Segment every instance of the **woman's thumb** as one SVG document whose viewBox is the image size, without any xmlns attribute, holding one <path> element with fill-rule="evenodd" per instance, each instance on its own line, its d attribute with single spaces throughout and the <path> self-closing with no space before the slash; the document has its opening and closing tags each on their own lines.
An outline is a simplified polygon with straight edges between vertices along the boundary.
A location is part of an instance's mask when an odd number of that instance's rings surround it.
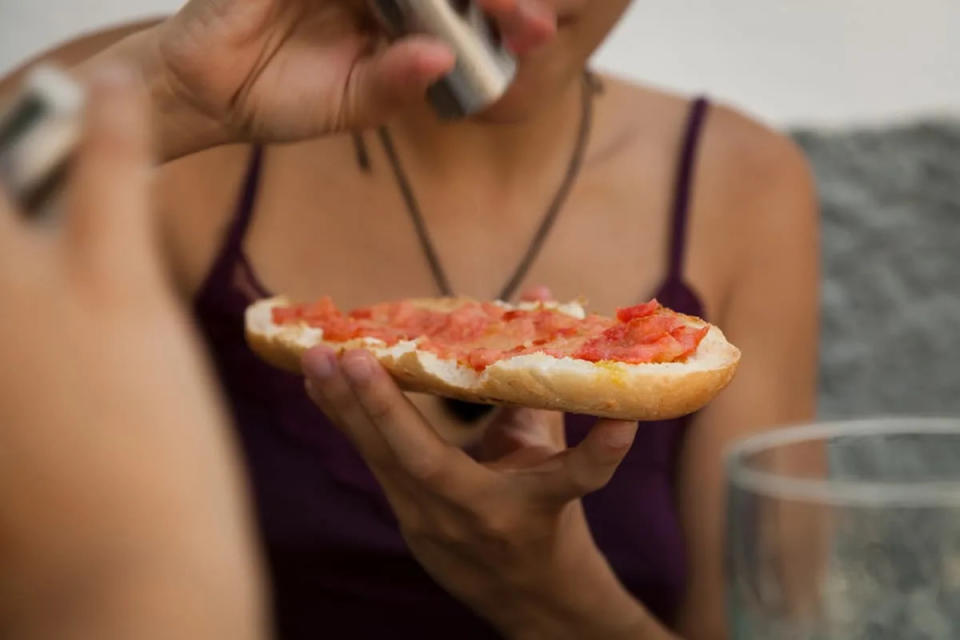
<svg viewBox="0 0 960 640">
<path fill-rule="evenodd" d="M 357 61 L 351 70 L 344 93 L 344 101 L 340 113 L 341 121 L 337 123 L 337 129 L 346 129 L 378 125 L 395 112 L 411 104 L 424 100 L 425 92 L 429 86 L 452 69 L 455 63 L 454 54 L 446 45 L 436 39 L 425 36 L 411 36 L 391 44 L 387 47 Z"/>
</svg>

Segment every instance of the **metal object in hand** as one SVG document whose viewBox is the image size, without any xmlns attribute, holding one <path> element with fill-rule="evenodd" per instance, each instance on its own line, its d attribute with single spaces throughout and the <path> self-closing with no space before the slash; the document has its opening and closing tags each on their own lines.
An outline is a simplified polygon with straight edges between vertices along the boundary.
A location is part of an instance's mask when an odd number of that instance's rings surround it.
<svg viewBox="0 0 960 640">
<path fill-rule="evenodd" d="M 368 0 L 392 38 L 410 34 L 429 34 L 442 40 L 452 47 L 456 56 L 456 68 L 428 89 L 428 98 L 439 115 L 444 118 L 460 118 L 480 112 L 494 103 L 505 93 L 516 73 L 516 61 L 504 45 L 496 28 L 488 17 L 471 0 Z"/>
<path fill-rule="evenodd" d="M 0 181 L 13 199 L 30 215 L 42 215 L 58 188 L 81 135 L 84 92 L 80 85 L 67 75 L 53 67 L 43 66 L 34 69 L 28 74 L 20 91 L 0 111 Z"/>
</svg>

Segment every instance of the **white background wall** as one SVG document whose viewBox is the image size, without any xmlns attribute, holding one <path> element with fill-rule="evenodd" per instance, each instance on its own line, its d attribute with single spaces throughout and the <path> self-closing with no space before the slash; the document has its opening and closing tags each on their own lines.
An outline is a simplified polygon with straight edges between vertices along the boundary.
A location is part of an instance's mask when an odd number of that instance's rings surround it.
<svg viewBox="0 0 960 640">
<path fill-rule="evenodd" d="M 597 66 L 645 81 L 685 91 L 706 91 L 781 125 L 807 123 L 881 122 L 935 113 L 960 114 L 960 0 L 635 0 L 627 17 L 598 55 Z M 0 0 L 0 72 L 11 67 L 19 60 L 73 34 L 105 24 L 173 11 L 180 0 Z"/>
</svg>

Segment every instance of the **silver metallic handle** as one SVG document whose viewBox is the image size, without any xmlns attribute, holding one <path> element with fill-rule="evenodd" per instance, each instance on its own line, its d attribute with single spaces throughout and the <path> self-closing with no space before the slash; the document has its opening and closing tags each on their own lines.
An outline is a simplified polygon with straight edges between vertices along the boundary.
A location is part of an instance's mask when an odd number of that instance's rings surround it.
<svg viewBox="0 0 960 640">
<path fill-rule="evenodd" d="M 473 2 L 468 0 L 369 0 L 370 4 L 388 32 L 394 37 L 416 33 L 433 35 L 450 45 L 456 56 L 456 67 L 430 89 L 427 96 L 440 116 L 450 118 L 469 116 L 485 109 L 502 97 L 516 74 L 516 61 L 506 49 L 491 22 Z"/>
<path fill-rule="evenodd" d="M 46 211 L 46 205 L 59 186 L 66 168 L 80 139 L 84 90 L 65 73 L 51 66 L 39 66 L 29 73 L 20 91 L 0 112 L 0 182 L 14 200 L 29 214 L 37 215 Z"/>
</svg>

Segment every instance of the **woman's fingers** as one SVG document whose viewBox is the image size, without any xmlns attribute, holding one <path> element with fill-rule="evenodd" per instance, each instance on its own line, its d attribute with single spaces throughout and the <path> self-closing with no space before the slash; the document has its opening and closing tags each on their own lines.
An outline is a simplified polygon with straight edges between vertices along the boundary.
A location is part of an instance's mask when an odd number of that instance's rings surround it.
<svg viewBox="0 0 960 640">
<path fill-rule="evenodd" d="M 423 101 L 425 92 L 430 85 L 451 70 L 456 62 L 453 52 L 439 40 L 425 36 L 411 36 L 391 44 L 387 47 L 357 61 L 351 70 L 344 93 L 340 119 L 334 126 L 342 129 L 367 126 L 378 124 L 398 110 L 408 105 Z"/>
<path fill-rule="evenodd" d="M 345 91 L 339 121 L 334 123 L 334 128 L 345 129 L 377 124 L 404 106 L 422 101 L 428 87 L 452 69 L 456 61 L 453 51 L 439 39 L 423 35 L 410 35 L 357 61 L 351 70 Z M 508 44 L 516 52 L 521 53 L 537 46 L 549 38 L 555 31 L 555 13 L 541 0 L 481 0 L 480 5 L 497 21 Z"/>
<path fill-rule="evenodd" d="M 535 490 L 548 499 L 564 502 L 575 499 L 604 487 L 609 481 L 632 445 L 638 426 L 636 422 L 609 420 L 599 420 L 580 444 L 561 453 L 540 473 L 532 477 L 536 485 Z"/>
<path fill-rule="evenodd" d="M 5 259 L 9 254 L 16 241 L 16 237 L 19 232 L 20 221 L 18 220 L 19 212 L 7 194 L 2 184 L 0 184 L 0 259 Z"/>
<path fill-rule="evenodd" d="M 311 398 L 351 438 L 389 495 L 412 481 L 422 489 L 445 495 L 464 485 L 463 476 L 470 468 L 478 466 L 461 451 L 445 443 L 403 394 L 389 375 L 368 351 L 361 349 L 348 351 L 339 358 L 328 347 L 318 347 L 306 353 L 302 362 L 307 378 L 307 391 Z"/>
<path fill-rule="evenodd" d="M 24 220 L 22 211 L 4 189 L 4 185 L 0 182 L 0 286 L 5 288 L 9 285 L 24 281 L 24 276 L 35 272 L 40 267 L 36 263 L 38 256 L 27 249 L 30 243 L 28 242 L 27 225 Z M 3 297 L 12 292 L 6 288 Z"/>
<path fill-rule="evenodd" d="M 370 353 L 361 349 L 346 352 L 339 360 L 330 348 L 320 347 L 308 351 L 303 361 L 308 393 L 324 412 L 348 434 L 381 481 L 396 484 L 399 479 L 411 480 L 422 490 L 460 500 L 485 493 L 496 474 L 504 473 L 524 483 L 531 498 L 563 504 L 605 486 L 631 446 L 637 430 L 636 422 L 600 420 L 578 446 L 565 450 L 562 421 L 557 414 L 527 409 L 507 410 L 492 425 L 485 448 L 501 457 L 488 468 L 477 464 L 462 451 L 444 442 L 404 395 L 391 377 Z M 388 493 L 396 487 L 384 486 Z"/>
<path fill-rule="evenodd" d="M 347 381 L 339 359 L 333 350 L 328 347 L 322 346 L 310 350 L 304 356 L 302 361 L 303 371 L 306 377 L 306 389 L 309 396 L 328 417 L 350 438 L 370 467 L 378 471 L 388 468 L 391 464 L 391 455 L 386 444 L 371 423 Z"/>
<path fill-rule="evenodd" d="M 478 0 L 478 5 L 495 19 L 509 48 L 521 55 L 548 40 L 556 31 L 556 15 L 552 8 L 542 0 Z"/>
<path fill-rule="evenodd" d="M 131 265 L 143 264 L 143 253 L 153 250 L 149 198 L 149 186 L 151 175 L 150 113 L 146 96 L 136 84 L 131 73 L 120 67 L 110 67 L 97 74 L 90 86 L 82 142 L 68 185 L 68 202 L 67 239 L 72 253 L 88 266 L 93 266 L 99 274 L 128 269 Z"/>
<path fill-rule="evenodd" d="M 469 469 L 477 466 L 460 450 L 447 444 L 426 421 L 400 390 L 389 375 L 369 352 L 362 349 L 345 353 L 343 357 L 343 368 L 353 392 L 366 415 L 386 443 L 403 473 L 439 493 L 455 490 Z"/>
</svg>

